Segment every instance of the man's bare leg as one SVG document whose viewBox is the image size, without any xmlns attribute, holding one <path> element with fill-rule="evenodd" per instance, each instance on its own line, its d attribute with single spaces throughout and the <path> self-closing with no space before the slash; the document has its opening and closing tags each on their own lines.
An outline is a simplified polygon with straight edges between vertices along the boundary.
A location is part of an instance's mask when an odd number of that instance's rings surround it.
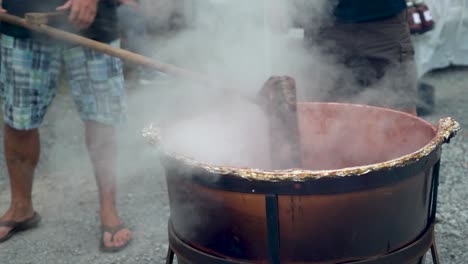
<svg viewBox="0 0 468 264">
<path fill-rule="evenodd" d="M 96 179 L 99 191 L 100 205 L 100 213 L 101 223 L 106 226 L 114 227 L 122 223 L 118 215 L 116 207 L 116 194 L 115 161 L 116 146 L 115 145 L 115 133 L 114 128 L 91 121 L 86 121 L 85 125 L 86 129 L 86 142 L 87 146 L 93 166 Z M 131 238 L 131 232 L 127 229 L 123 229 L 115 234 L 113 242 L 111 239 L 111 234 L 106 232 L 104 236 L 104 245 L 107 247 L 119 247 L 128 243 Z"/>
<path fill-rule="evenodd" d="M 40 144 L 39 133 L 37 129 L 24 131 L 15 129 L 7 125 L 4 125 L 4 147 L 5 157 L 9 175 L 11 190 L 11 202 L 10 207 L 2 217 L 0 217 L 0 221 L 22 221 L 31 217 L 34 212 L 32 200 L 32 191 L 34 172 L 38 163 L 40 154 Z M 12 228 L 7 227 L 0 227 L 0 238 L 5 237 Z"/>
</svg>

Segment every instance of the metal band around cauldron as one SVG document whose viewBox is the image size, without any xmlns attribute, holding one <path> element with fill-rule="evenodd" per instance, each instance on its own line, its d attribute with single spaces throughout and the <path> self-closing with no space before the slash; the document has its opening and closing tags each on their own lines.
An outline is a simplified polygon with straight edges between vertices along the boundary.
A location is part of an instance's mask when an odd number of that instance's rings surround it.
<svg viewBox="0 0 468 264">
<path fill-rule="evenodd" d="M 237 175 L 227 174 L 222 175 L 213 173 L 200 168 L 190 166 L 173 157 L 167 156 L 163 157 L 163 161 L 166 166 L 167 177 L 183 177 L 192 182 L 206 187 L 225 191 L 260 194 L 296 195 L 329 194 L 344 193 L 378 188 L 392 184 L 422 173 L 429 168 L 435 165 L 440 158 L 441 151 L 439 149 L 411 164 L 401 167 L 387 168 L 376 171 L 371 171 L 362 175 L 354 175 L 345 177 L 335 176 L 316 178 L 309 178 L 303 181 L 285 180 L 277 181 L 255 180 L 238 177 Z"/>
<path fill-rule="evenodd" d="M 426 146 L 415 152 L 396 159 L 376 164 L 335 170 L 312 171 L 308 170 L 288 170 L 266 171 L 258 169 L 248 169 L 217 166 L 201 163 L 189 158 L 180 155 L 164 152 L 163 161 L 168 168 L 168 173 L 174 175 L 170 171 L 175 165 L 180 175 L 185 175 L 195 182 L 210 187 L 223 190 L 250 193 L 302 194 L 337 193 L 362 190 L 379 187 L 396 182 L 421 172 L 435 164 L 440 158 L 440 152 L 442 144 L 447 143 L 453 138 L 460 129 L 460 125 L 451 117 L 439 120 L 438 133 Z M 143 136 L 152 144 L 158 144 L 162 142 L 158 128 L 151 125 L 143 130 Z M 191 172 L 188 174 L 180 173 L 182 171 Z"/>
</svg>

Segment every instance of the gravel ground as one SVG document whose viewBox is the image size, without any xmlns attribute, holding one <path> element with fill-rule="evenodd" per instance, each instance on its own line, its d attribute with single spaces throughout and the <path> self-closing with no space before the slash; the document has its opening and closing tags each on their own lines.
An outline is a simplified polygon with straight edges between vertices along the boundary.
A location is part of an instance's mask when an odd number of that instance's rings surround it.
<svg viewBox="0 0 468 264">
<path fill-rule="evenodd" d="M 438 217 L 440 222 L 436 227 L 436 239 L 440 258 L 442 263 L 459 264 L 468 263 L 468 217 L 468 176 L 468 88 L 466 84 L 468 80 L 468 69 L 464 68 L 454 68 L 454 69 L 438 71 L 426 76 L 425 80 L 436 87 L 436 108 L 434 113 L 426 118 L 430 121 L 434 123 L 439 119 L 443 117 L 450 116 L 454 117 L 462 125 L 462 129 L 458 136 L 448 145 L 445 145 L 441 163 L 438 211 Z"/>
<path fill-rule="evenodd" d="M 43 143 L 41 163 L 36 175 L 34 193 L 35 207 L 44 217 L 40 228 L 19 234 L 7 243 L 0 244 L 0 264 L 18 263 L 22 264 L 71 263 L 164 263 L 167 246 L 167 238 L 166 225 L 169 214 L 166 188 L 162 170 L 153 149 L 146 146 L 139 134 L 139 129 L 149 120 L 140 114 L 146 111 L 140 106 L 151 104 L 150 113 L 157 119 L 158 114 L 163 115 L 165 111 L 154 111 L 157 104 L 161 110 L 180 102 L 175 92 L 170 97 L 166 94 L 164 98 L 158 98 L 156 89 L 154 97 L 148 96 L 143 97 L 134 92 L 130 92 L 130 126 L 121 129 L 121 140 L 119 163 L 119 205 L 122 217 L 134 232 L 134 241 L 128 249 L 120 253 L 111 255 L 99 253 L 98 248 L 99 227 L 98 222 L 96 188 L 83 143 L 82 127 L 74 110 L 72 102 L 65 90 L 60 93 L 54 103 L 41 130 Z M 441 179 L 438 216 L 441 222 L 437 225 L 437 242 L 442 263 L 459 264 L 468 263 L 468 196 L 468 179 L 467 175 L 468 163 L 468 132 L 465 128 L 449 145 L 445 145 L 441 170 Z M 468 69 L 456 68 L 437 72 L 425 77 L 426 81 L 436 86 L 436 108 L 434 114 L 424 117 L 435 123 L 441 117 L 451 116 L 457 119 L 464 128 L 468 127 Z M 4 158 L 0 157 L 0 212 L 6 211 L 9 201 L 9 190 L 5 177 Z"/>
</svg>

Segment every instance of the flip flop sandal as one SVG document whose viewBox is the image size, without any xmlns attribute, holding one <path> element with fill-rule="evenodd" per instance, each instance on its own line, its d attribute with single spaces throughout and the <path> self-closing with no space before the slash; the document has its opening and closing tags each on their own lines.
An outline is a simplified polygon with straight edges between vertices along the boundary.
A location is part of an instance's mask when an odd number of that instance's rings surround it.
<svg viewBox="0 0 468 264">
<path fill-rule="evenodd" d="M 120 251 L 127 247 L 130 243 L 131 239 L 125 244 L 119 247 L 106 247 L 104 243 L 104 236 L 106 232 L 111 234 L 111 242 L 113 242 L 115 234 L 124 229 L 126 229 L 126 227 L 124 224 L 120 224 L 114 227 L 111 227 L 103 225 L 101 226 L 101 230 L 102 234 L 100 246 L 100 251 L 106 253 L 115 253 Z"/>
<path fill-rule="evenodd" d="M 38 226 L 41 220 L 41 219 L 40 215 L 36 212 L 34 212 L 33 216 L 23 221 L 18 222 L 16 221 L 0 221 L 0 227 L 7 227 L 12 229 L 5 236 L 1 238 L 0 239 L 0 243 L 2 243 L 10 239 L 14 235 L 19 232 L 28 230 L 34 228 Z"/>
</svg>

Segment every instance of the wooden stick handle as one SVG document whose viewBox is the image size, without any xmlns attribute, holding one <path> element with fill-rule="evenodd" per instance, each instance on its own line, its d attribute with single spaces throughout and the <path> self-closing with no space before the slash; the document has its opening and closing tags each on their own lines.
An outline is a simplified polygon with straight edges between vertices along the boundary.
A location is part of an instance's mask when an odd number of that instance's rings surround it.
<svg viewBox="0 0 468 264">
<path fill-rule="evenodd" d="M 211 86 L 215 85 L 214 81 L 202 75 L 202 74 L 191 71 L 169 64 L 163 63 L 147 57 L 122 49 L 114 47 L 110 45 L 87 38 L 78 35 L 54 28 L 44 24 L 37 24 L 28 22 L 27 20 L 16 16 L 5 13 L 0 13 L 0 20 L 5 22 L 23 27 L 32 31 L 43 33 L 53 38 L 62 40 L 68 42 L 81 45 L 106 54 L 119 58 L 123 60 L 155 69 L 159 71 L 173 76 L 191 80 L 202 84 Z"/>
<path fill-rule="evenodd" d="M 62 40 L 68 42 L 81 45 L 92 49 L 121 59 L 130 62 L 152 68 L 172 76 L 177 77 L 196 82 L 200 84 L 208 86 L 211 88 L 222 89 L 224 93 L 235 97 L 239 97 L 254 104 L 258 103 L 256 98 L 252 98 L 238 93 L 236 88 L 227 82 L 211 78 L 196 72 L 192 71 L 173 65 L 165 63 L 122 49 L 100 42 L 71 33 L 51 27 L 45 24 L 40 24 L 32 23 L 25 19 L 5 13 L 0 13 L 0 21 L 4 21 L 8 23 L 20 26 L 33 31 L 45 34 L 53 38 Z"/>
</svg>

